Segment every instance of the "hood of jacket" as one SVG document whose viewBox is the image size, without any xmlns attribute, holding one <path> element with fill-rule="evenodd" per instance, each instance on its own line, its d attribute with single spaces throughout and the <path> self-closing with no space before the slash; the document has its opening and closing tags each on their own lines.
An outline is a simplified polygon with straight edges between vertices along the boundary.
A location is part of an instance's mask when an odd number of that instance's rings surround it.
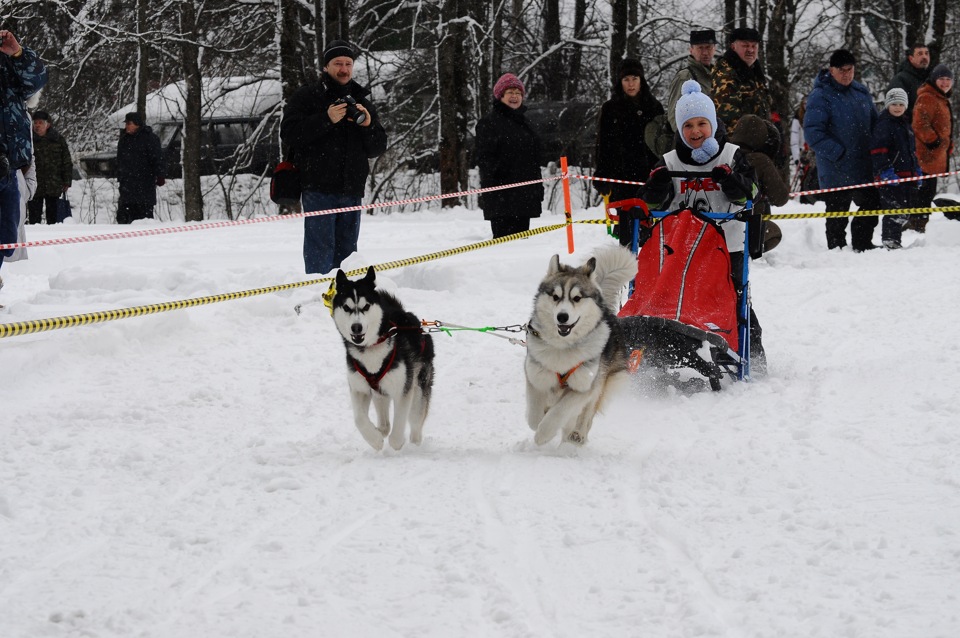
<svg viewBox="0 0 960 638">
<path fill-rule="evenodd" d="M 749 114 L 744 116 L 740 119 L 736 128 L 729 136 L 729 141 L 743 148 L 753 151 L 762 151 L 768 140 L 770 133 L 769 128 L 766 121 L 755 115 Z"/>
<path fill-rule="evenodd" d="M 820 69 L 814 83 L 814 89 L 818 88 L 836 93 L 845 93 L 850 91 L 862 93 L 869 97 L 872 103 L 874 97 L 865 86 L 856 80 L 852 81 L 850 85 L 844 86 L 834 80 L 828 69 Z"/>
</svg>

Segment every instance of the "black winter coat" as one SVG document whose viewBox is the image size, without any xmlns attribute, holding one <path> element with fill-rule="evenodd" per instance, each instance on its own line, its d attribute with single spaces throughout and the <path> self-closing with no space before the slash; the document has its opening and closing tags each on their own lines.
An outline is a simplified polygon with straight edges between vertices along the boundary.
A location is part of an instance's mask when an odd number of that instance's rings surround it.
<svg viewBox="0 0 960 638">
<path fill-rule="evenodd" d="M 478 122 L 476 128 L 476 143 L 481 187 L 487 187 L 541 179 L 539 138 L 525 118 L 526 107 L 521 105 L 518 109 L 513 109 L 499 101 L 495 101 L 491 112 Z M 544 195 L 544 188 L 542 183 L 480 194 L 480 205 L 483 210 L 485 220 L 509 216 L 535 218 L 541 216 L 541 205 Z"/>
<path fill-rule="evenodd" d="M 280 135 L 283 143 L 291 149 L 290 159 L 298 168 L 303 189 L 332 194 L 362 197 L 369 172 L 368 159 L 376 158 L 386 150 L 387 138 L 374 106 L 368 99 L 369 91 L 353 80 L 343 86 L 324 71 L 320 82 L 300 88 L 289 99 L 284 109 Z M 345 118 L 334 124 L 326 113 L 329 106 L 346 95 L 350 95 L 370 113 L 372 121 L 366 128 Z"/>
<path fill-rule="evenodd" d="M 64 137 L 53 128 L 49 128 L 44 136 L 35 135 L 33 140 L 37 182 L 36 190 L 34 195 L 35 199 L 59 197 L 63 192 L 63 187 L 69 187 L 72 183 L 72 161 L 68 145 Z"/>
<path fill-rule="evenodd" d="M 630 181 L 646 181 L 650 171 L 660 159 L 645 144 L 644 135 L 647 124 L 659 115 L 664 114 L 664 108 L 649 91 L 644 81 L 636 100 L 626 96 L 619 81 L 614 88 L 614 97 L 602 105 L 600 112 L 595 153 L 596 163 L 595 176 Z M 611 193 L 611 200 L 615 201 L 635 196 L 639 188 L 635 185 L 624 185 L 599 181 L 593 183 L 599 193 Z"/>
<path fill-rule="evenodd" d="M 119 185 L 119 203 L 131 203 L 154 207 L 156 203 L 156 181 L 164 176 L 163 156 L 159 139 L 149 126 L 143 125 L 133 134 L 121 132 L 117 148 L 117 174 Z"/>
</svg>

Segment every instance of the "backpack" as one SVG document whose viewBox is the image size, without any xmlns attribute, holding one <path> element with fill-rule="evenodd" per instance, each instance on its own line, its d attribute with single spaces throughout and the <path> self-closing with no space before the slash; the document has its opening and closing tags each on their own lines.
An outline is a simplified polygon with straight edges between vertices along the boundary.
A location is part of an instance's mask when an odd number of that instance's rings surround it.
<svg viewBox="0 0 960 638">
<path fill-rule="evenodd" d="M 299 172 L 295 165 L 288 161 L 282 161 L 274 168 L 270 184 L 270 199 L 281 206 L 292 206 L 299 203 L 302 192 L 301 182 Z"/>
</svg>

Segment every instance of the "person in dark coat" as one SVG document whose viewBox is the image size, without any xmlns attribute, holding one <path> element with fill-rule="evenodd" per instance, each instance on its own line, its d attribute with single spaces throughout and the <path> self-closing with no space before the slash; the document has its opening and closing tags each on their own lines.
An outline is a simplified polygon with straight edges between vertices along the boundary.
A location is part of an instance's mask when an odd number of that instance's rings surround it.
<svg viewBox="0 0 960 638">
<path fill-rule="evenodd" d="M 39 224 L 43 222 L 45 208 L 47 224 L 56 224 L 58 220 L 58 200 L 71 187 L 73 166 L 68 144 L 65 139 L 52 125 L 52 119 L 47 111 L 37 110 L 33 114 L 34 147 L 35 165 L 37 186 L 33 198 L 28 202 L 29 224 Z"/>
<path fill-rule="evenodd" d="M 165 183 L 162 151 L 160 141 L 150 126 L 145 124 L 143 115 L 138 112 L 126 113 L 124 128 L 120 135 L 117 148 L 117 174 L 119 186 L 118 209 L 116 219 L 118 224 L 129 224 L 136 220 L 154 217 L 154 208 L 156 204 L 156 188 Z"/>
<path fill-rule="evenodd" d="M 358 54 L 351 43 L 334 39 L 323 52 L 324 67 L 319 82 L 302 87 L 292 95 L 285 105 L 280 134 L 281 140 L 290 150 L 289 160 L 298 168 L 302 189 L 301 203 L 305 212 L 360 206 L 369 170 L 369 160 L 380 156 L 387 148 L 387 136 L 366 88 L 353 80 L 354 61 Z M 346 258 L 357 250 L 361 213 L 356 211 L 305 217 L 303 251 L 305 272 L 325 274 L 339 267 Z"/>
<path fill-rule="evenodd" d="M 18 172 L 30 165 L 33 160 L 33 149 L 31 131 L 31 120 L 26 107 L 26 100 L 40 90 L 47 83 L 48 75 L 45 66 L 36 53 L 22 46 L 11 31 L 0 28 L 0 244 L 17 243 L 21 209 L 21 204 Z M 11 248 L 0 251 L 0 267 L 5 257 L 11 257 L 16 249 Z M 0 289 L 4 285 L 0 278 Z"/>
<path fill-rule="evenodd" d="M 883 111 L 880 115 L 872 135 L 871 153 L 874 175 L 877 180 L 893 180 L 917 176 L 921 174 L 915 151 L 915 143 L 911 123 L 905 115 L 909 99 L 906 90 L 892 87 L 886 94 Z M 911 208 L 916 202 L 917 182 L 903 182 L 883 185 L 879 189 L 882 209 Z M 901 248 L 902 230 L 907 221 L 907 215 L 883 215 L 882 224 L 882 239 L 884 247 L 891 250 Z"/>
<path fill-rule="evenodd" d="M 926 44 L 918 43 L 908 48 L 906 52 L 906 58 L 900 65 L 898 71 L 887 89 L 898 88 L 902 89 L 908 94 L 908 104 L 906 114 L 908 121 L 912 121 L 912 114 L 916 99 L 918 90 L 928 77 L 931 58 L 929 48 Z"/>
<path fill-rule="evenodd" d="M 856 64 L 854 55 L 845 49 L 838 49 L 831 54 L 828 69 L 821 70 L 815 79 L 813 89 L 808 96 L 804 124 L 804 132 L 807 143 L 814 149 L 820 189 L 871 183 L 873 178 L 870 148 L 872 131 L 879 117 L 871 94 L 864 85 L 854 79 Z M 852 200 L 862 210 L 876 210 L 879 206 L 879 196 L 875 186 L 822 194 L 828 212 L 848 211 Z M 877 216 L 859 216 L 854 218 L 851 227 L 853 251 L 860 252 L 877 248 L 871 240 L 878 221 Z M 826 220 L 826 234 L 828 249 L 841 249 L 847 245 L 846 237 L 847 217 L 831 217 Z"/>
<path fill-rule="evenodd" d="M 540 140 L 524 116 L 526 108 L 523 104 L 525 89 L 521 79 L 507 72 L 497 80 L 493 90 L 494 98 L 492 110 L 476 124 L 476 150 L 482 188 L 542 179 L 540 164 Z M 479 196 L 484 218 L 490 222 L 494 239 L 529 230 L 531 218 L 540 217 L 544 190 L 542 183 L 483 193 Z"/>
<path fill-rule="evenodd" d="M 653 95 L 646 82 L 640 60 L 626 58 L 619 65 L 618 77 L 613 85 L 612 98 L 603 104 L 600 112 L 595 153 L 596 163 L 595 177 L 645 182 L 651 169 L 660 160 L 644 142 L 645 127 L 657 117 L 664 114 L 664 108 Z M 633 197 L 638 188 L 636 184 L 631 185 L 600 181 L 594 181 L 594 187 L 603 195 L 607 195 L 610 201 L 617 201 Z M 631 239 L 631 216 L 624 210 L 617 228 L 621 244 L 628 245 Z"/>
</svg>

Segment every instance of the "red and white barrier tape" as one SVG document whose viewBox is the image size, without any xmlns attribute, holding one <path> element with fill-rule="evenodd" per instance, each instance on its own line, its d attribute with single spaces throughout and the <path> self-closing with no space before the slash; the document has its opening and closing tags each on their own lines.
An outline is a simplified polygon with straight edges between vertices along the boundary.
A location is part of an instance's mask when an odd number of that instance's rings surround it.
<svg viewBox="0 0 960 638">
<path fill-rule="evenodd" d="M 960 171 L 951 171 L 949 172 L 938 173 L 912 177 L 900 178 L 892 180 L 884 180 L 854 185 L 804 191 L 790 193 L 789 197 L 795 197 L 857 189 L 867 187 L 878 187 L 884 185 L 918 181 L 926 179 L 960 174 Z"/>
<path fill-rule="evenodd" d="M 76 237 L 21 242 L 17 243 L 0 244 L 0 250 L 14 249 L 20 247 L 37 247 L 55 245 L 64 245 L 178 233 L 294 219 L 368 209 L 373 209 L 452 198 L 524 186 L 562 179 L 564 175 L 484 188 L 473 189 L 452 193 L 412 198 L 387 202 L 381 202 L 317 211 L 278 215 L 238 220 L 187 225 Z"/>
</svg>

